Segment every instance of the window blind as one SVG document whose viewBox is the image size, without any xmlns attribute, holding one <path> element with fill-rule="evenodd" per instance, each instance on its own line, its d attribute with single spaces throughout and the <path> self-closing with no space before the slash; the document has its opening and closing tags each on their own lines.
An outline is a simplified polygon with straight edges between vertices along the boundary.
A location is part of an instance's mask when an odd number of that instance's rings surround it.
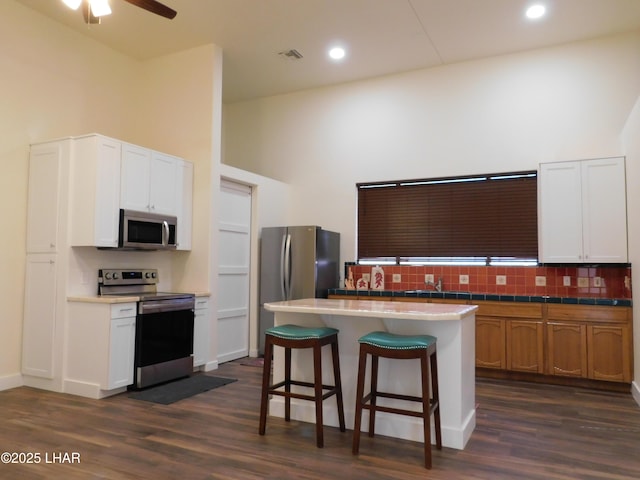
<svg viewBox="0 0 640 480">
<path fill-rule="evenodd" d="M 358 184 L 358 258 L 395 257 L 492 257 L 537 258 L 537 179 L 535 171 L 499 174 Z"/>
</svg>

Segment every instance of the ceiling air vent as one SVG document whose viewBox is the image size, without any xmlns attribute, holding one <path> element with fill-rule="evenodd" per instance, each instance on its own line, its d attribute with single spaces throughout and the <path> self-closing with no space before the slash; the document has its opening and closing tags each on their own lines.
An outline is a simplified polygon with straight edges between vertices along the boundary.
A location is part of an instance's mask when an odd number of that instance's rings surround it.
<svg viewBox="0 0 640 480">
<path fill-rule="evenodd" d="M 303 58 L 303 56 L 300 52 L 295 49 L 290 49 L 290 50 L 279 52 L 279 55 L 284 58 L 290 60 L 298 60 Z"/>
</svg>

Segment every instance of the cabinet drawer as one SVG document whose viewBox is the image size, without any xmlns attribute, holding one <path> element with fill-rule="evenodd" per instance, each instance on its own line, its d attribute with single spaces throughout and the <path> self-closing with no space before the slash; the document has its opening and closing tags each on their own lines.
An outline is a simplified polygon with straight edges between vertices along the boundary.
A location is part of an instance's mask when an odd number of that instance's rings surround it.
<svg viewBox="0 0 640 480">
<path fill-rule="evenodd" d="M 111 307 L 111 319 L 114 319 L 130 317 L 136 317 L 136 303 L 123 303 L 121 304 L 113 304 Z"/>
<path fill-rule="evenodd" d="M 548 304 L 547 309 L 547 319 L 552 320 L 594 321 L 601 323 L 603 322 L 622 323 L 629 323 L 631 319 L 631 308 L 623 307 L 598 306 L 592 305 L 562 305 Z"/>
<path fill-rule="evenodd" d="M 195 301 L 195 308 L 196 310 L 203 309 L 207 309 L 209 306 L 209 299 L 207 298 L 196 298 Z"/>
<path fill-rule="evenodd" d="M 542 304 L 534 303 L 522 303 L 500 302 L 494 302 L 472 301 L 471 304 L 477 304 L 479 308 L 476 313 L 476 316 L 507 317 L 510 318 L 542 318 Z"/>
</svg>

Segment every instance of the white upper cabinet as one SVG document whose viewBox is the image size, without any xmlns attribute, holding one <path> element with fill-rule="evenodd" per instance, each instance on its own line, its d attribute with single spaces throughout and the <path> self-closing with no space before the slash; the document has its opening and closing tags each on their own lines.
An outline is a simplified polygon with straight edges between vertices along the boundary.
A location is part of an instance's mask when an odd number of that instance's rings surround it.
<svg viewBox="0 0 640 480">
<path fill-rule="evenodd" d="M 179 215 L 178 208 L 179 201 L 177 196 L 178 188 L 178 164 L 181 160 L 176 157 L 161 153 L 152 151 L 151 155 L 150 176 L 149 196 L 150 212 L 157 213 L 175 215 Z"/>
<path fill-rule="evenodd" d="M 540 165 L 539 186 L 539 260 L 544 263 L 627 263 L 627 230 L 625 165 L 623 156 L 611 158 L 567 162 L 545 163 Z"/>
<path fill-rule="evenodd" d="M 150 178 L 151 150 L 129 144 L 122 144 L 122 151 L 121 176 L 120 208 L 141 211 L 150 211 L 149 192 Z"/>
<path fill-rule="evenodd" d="M 91 135 L 74 139 L 72 161 L 73 179 L 71 189 L 71 246 L 117 247 L 118 242 L 121 157 L 121 142 L 99 135 Z"/>
<path fill-rule="evenodd" d="M 121 208 L 139 211 L 146 211 L 160 214 L 177 215 L 177 170 L 178 158 L 129 144 L 123 144 L 122 155 L 121 188 L 121 195 L 120 202 Z"/>
<path fill-rule="evenodd" d="M 59 219 L 60 174 L 62 163 L 64 146 L 62 141 L 49 144 L 35 145 L 31 147 L 29 169 L 27 227 L 27 253 L 56 253 Z"/>
</svg>

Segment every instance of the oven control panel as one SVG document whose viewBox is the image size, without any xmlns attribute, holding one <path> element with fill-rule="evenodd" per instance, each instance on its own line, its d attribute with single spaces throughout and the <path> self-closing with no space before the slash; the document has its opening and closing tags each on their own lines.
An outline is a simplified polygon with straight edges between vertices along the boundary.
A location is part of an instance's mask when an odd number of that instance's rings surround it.
<svg viewBox="0 0 640 480">
<path fill-rule="evenodd" d="M 158 283 L 158 273 L 157 269 L 99 269 L 98 276 L 98 284 L 107 286 L 128 285 L 153 285 Z"/>
</svg>

